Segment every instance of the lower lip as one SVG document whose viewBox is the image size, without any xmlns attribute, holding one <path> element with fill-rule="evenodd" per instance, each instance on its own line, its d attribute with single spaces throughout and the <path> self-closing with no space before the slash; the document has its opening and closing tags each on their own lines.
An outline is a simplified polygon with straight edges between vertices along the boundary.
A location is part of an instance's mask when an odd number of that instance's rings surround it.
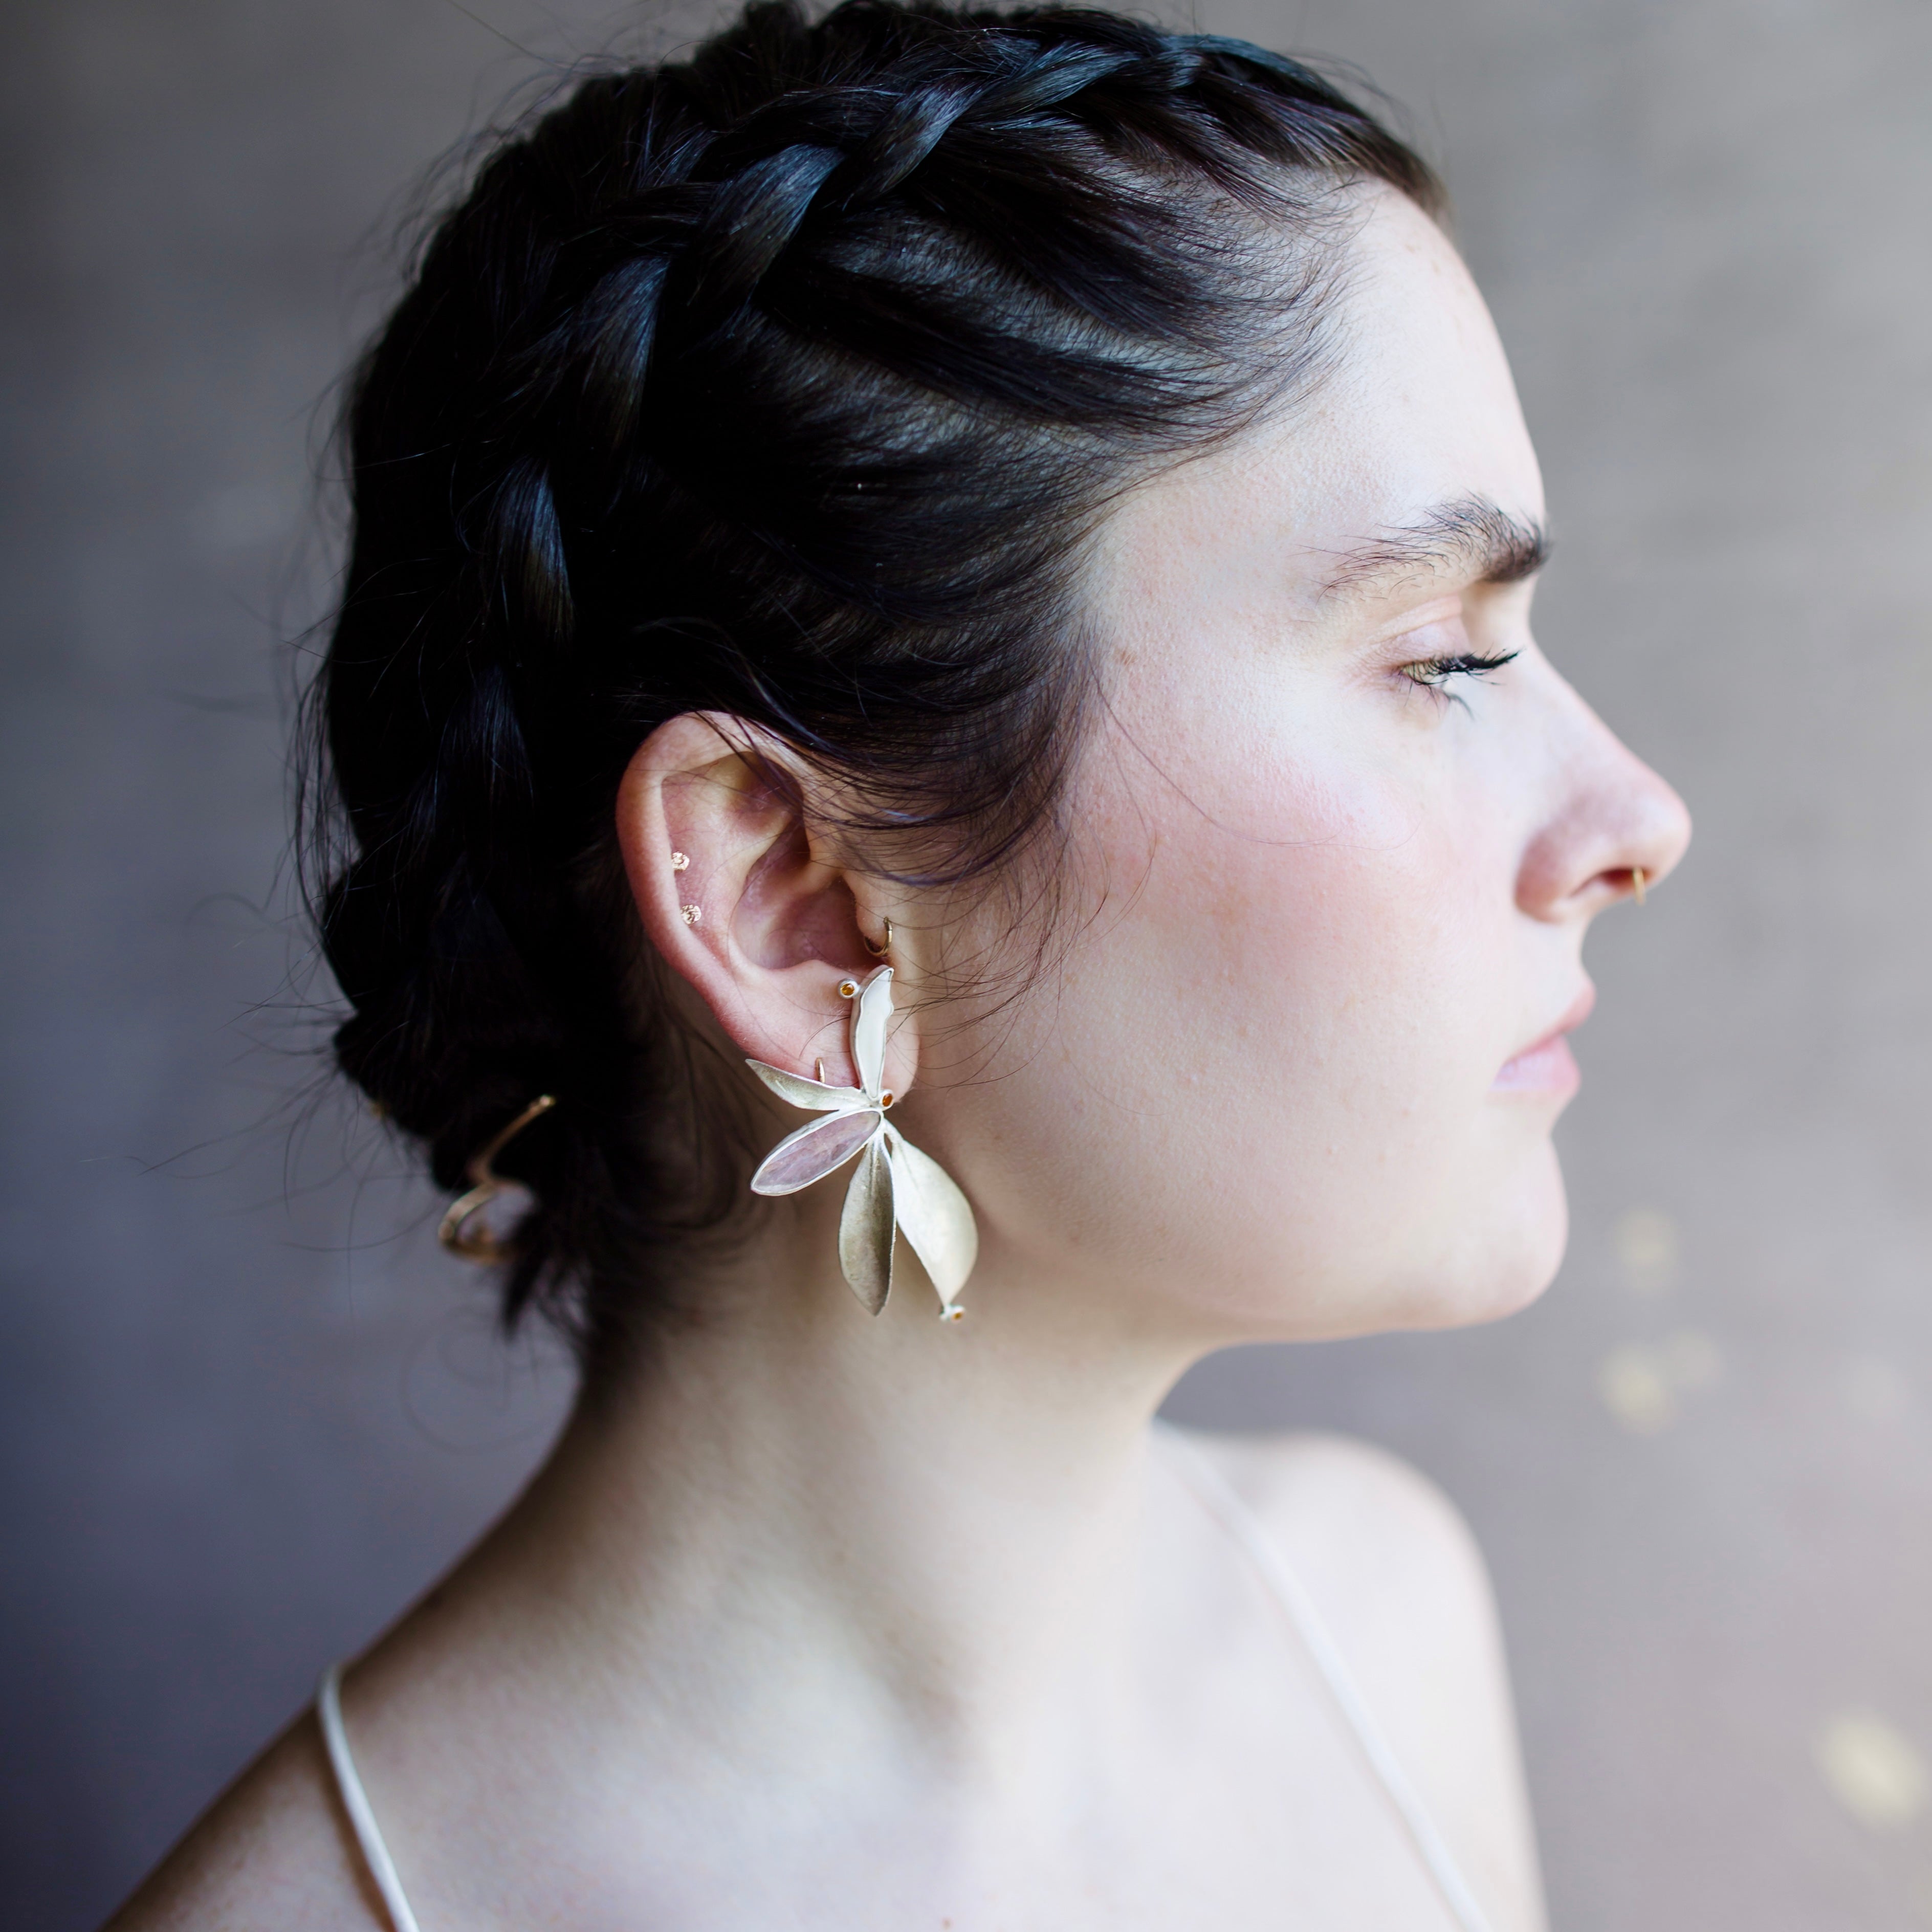
<svg viewBox="0 0 1932 1932">
<path fill-rule="evenodd" d="M 1573 1094 L 1580 1084 L 1580 1072 L 1566 1036 L 1560 1034 L 1515 1057 L 1504 1065 L 1492 1082 L 1493 1090 Z"/>
</svg>

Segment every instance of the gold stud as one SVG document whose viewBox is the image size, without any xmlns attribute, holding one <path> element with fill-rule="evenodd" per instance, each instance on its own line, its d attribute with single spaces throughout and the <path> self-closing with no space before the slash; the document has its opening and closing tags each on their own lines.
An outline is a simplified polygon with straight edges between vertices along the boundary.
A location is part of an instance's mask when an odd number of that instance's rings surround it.
<svg viewBox="0 0 1932 1932">
<path fill-rule="evenodd" d="M 680 909 L 684 922 L 688 926 L 694 926 L 701 921 L 702 914 L 701 907 L 696 904 L 684 904 Z"/>
<path fill-rule="evenodd" d="M 681 850 L 674 850 L 671 854 L 671 868 L 676 872 L 682 872 L 688 869 L 691 862 L 689 856 Z"/>
</svg>

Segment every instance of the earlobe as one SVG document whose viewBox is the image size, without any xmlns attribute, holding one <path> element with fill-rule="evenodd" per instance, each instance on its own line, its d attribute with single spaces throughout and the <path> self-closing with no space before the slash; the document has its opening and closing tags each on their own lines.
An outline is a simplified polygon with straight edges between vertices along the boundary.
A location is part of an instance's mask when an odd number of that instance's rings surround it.
<svg viewBox="0 0 1932 1932">
<path fill-rule="evenodd" d="M 728 1037 L 745 1056 L 808 1076 L 822 1058 L 835 1082 L 852 1076 L 840 981 L 862 976 L 877 961 L 867 944 L 848 873 L 831 854 L 816 849 L 809 823 L 812 778 L 782 746 L 734 717 L 692 712 L 667 721 L 638 750 L 624 776 L 616 803 L 616 829 L 629 884 L 646 936 L 670 965 L 698 992 Z M 916 1050 L 909 1016 L 890 1042 L 891 1078 L 902 1093 L 911 1085 Z"/>
</svg>

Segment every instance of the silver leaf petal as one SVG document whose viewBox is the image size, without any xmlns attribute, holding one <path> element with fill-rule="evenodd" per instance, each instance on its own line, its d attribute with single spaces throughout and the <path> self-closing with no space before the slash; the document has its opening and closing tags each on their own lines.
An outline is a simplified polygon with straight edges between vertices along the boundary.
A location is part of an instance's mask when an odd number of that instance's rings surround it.
<svg viewBox="0 0 1932 1932">
<path fill-rule="evenodd" d="M 853 1054 L 861 1087 L 868 1098 L 875 1100 L 880 1094 L 888 1023 L 892 1009 L 891 988 L 894 971 L 888 966 L 873 973 L 858 995 L 853 1017 L 851 1041 Z"/>
<path fill-rule="evenodd" d="M 866 1148 L 856 1169 L 845 1198 L 839 1228 L 839 1253 L 842 1271 L 860 1301 L 875 1316 L 885 1306 L 891 1288 L 895 1231 L 893 1170 L 880 1140 L 876 1138 Z"/>
<path fill-rule="evenodd" d="M 978 1235 L 972 1209 L 963 1192 L 938 1162 L 913 1146 L 889 1124 L 883 1137 L 894 1173 L 896 1209 L 898 1225 L 932 1280 L 944 1304 L 949 1305 L 970 1276 L 977 1258 Z"/>
<path fill-rule="evenodd" d="M 883 1123 L 883 1114 L 867 1108 L 808 1123 L 779 1142 L 760 1165 L 750 1182 L 752 1192 L 765 1196 L 786 1196 L 813 1184 L 844 1163 L 878 1131 Z"/>
<path fill-rule="evenodd" d="M 864 1106 L 866 1096 L 857 1088 L 832 1086 L 790 1073 L 754 1058 L 746 1061 L 767 1088 L 795 1107 L 820 1112 L 855 1108 Z"/>
</svg>

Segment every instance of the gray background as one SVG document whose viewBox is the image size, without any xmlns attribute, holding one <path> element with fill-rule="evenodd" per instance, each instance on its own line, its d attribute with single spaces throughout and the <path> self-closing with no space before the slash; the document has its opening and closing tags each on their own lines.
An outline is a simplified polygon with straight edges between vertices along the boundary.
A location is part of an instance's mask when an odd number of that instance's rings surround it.
<svg viewBox="0 0 1932 1932">
<path fill-rule="evenodd" d="M 1588 694 L 1688 796 L 1700 837 L 1679 880 L 1592 943 L 1603 1005 L 1580 1045 L 1588 1084 L 1563 1135 L 1576 1210 L 1571 1260 L 1544 1304 L 1490 1331 L 1224 1358 L 1190 1378 L 1174 1410 L 1218 1424 L 1317 1420 L 1377 1436 L 1433 1471 L 1468 1510 L 1492 1556 L 1509 1629 L 1557 1922 L 1570 1932 L 1823 1932 L 1932 1925 L 1932 1357 L 1923 951 L 1932 925 L 1930 545 L 1932 14 L 1922 0 L 1212 0 L 1202 24 L 1358 59 L 1401 99 L 1456 189 L 1467 248 L 1498 313 L 1547 464 L 1561 553 L 1540 606 L 1545 641 Z M 4 16 L 4 475 L 5 1071 L 0 1433 L 4 1444 L 0 1890 L 9 1923 L 78 1929 L 98 1919 L 305 1693 L 322 1661 L 362 1642 L 480 1526 L 542 1448 L 568 1380 L 540 1348 L 498 1349 L 476 1288 L 428 1238 L 432 1205 L 314 1077 L 317 1016 L 281 874 L 290 636 L 322 608 L 331 546 L 315 524 L 314 407 L 391 281 L 380 236 L 413 178 L 534 64 L 607 43 L 622 13 L 533 0 L 16 0 Z"/>
</svg>

